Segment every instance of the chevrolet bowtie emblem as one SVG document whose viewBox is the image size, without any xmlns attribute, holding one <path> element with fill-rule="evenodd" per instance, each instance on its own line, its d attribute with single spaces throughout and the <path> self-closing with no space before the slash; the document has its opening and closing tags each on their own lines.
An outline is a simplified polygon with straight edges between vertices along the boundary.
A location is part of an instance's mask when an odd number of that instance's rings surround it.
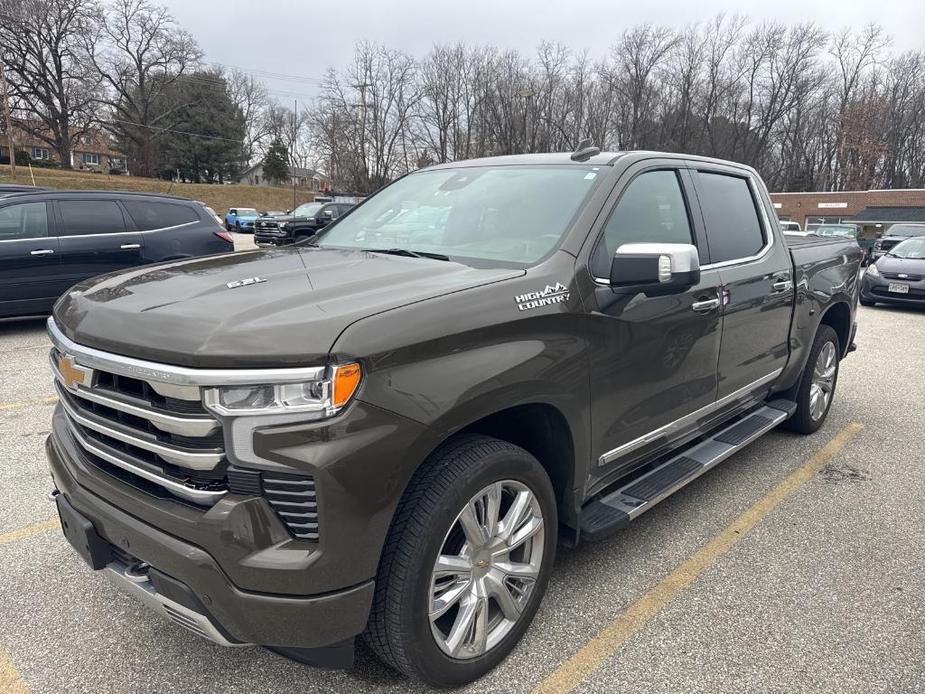
<svg viewBox="0 0 925 694">
<path fill-rule="evenodd" d="M 92 374 L 91 370 L 77 364 L 72 356 L 65 354 L 60 356 L 57 362 L 57 367 L 62 380 L 65 386 L 70 389 L 74 389 L 79 385 L 90 387 L 90 378 Z"/>
</svg>

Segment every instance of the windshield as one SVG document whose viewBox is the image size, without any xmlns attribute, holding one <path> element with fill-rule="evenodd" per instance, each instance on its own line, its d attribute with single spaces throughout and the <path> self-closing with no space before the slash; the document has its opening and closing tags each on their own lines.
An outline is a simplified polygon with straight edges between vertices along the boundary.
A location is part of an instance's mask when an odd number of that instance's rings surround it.
<svg viewBox="0 0 925 694">
<path fill-rule="evenodd" d="M 250 208 L 237 208 L 237 216 L 257 216 L 257 212 L 256 209 Z"/>
<path fill-rule="evenodd" d="M 891 249 L 887 254 L 895 257 L 907 259 L 925 259 L 925 236 L 908 239 L 899 243 Z"/>
<path fill-rule="evenodd" d="M 445 256 L 528 264 L 536 262 L 554 249 L 595 182 L 599 167 L 560 166 L 552 167 L 496 166 L 433 170 L 412 174 L 387 187 L 322 234 L 318 245 L 376 250 L 400 249 Z"/>
<path fill-rule="evenodd" d="M 885 235 L 896 237 L 912 237 L 925 235 L 925 225 L 913 225 L 895 224 L 889 228 Z"/>
<path fill-rule="evenodd" d="M 323 203 L 313 202 L 301 205 L 292 212 L 293 216 L 302 216 L 309 217 L 314 216 L 321 207 Z"/>
</svg>

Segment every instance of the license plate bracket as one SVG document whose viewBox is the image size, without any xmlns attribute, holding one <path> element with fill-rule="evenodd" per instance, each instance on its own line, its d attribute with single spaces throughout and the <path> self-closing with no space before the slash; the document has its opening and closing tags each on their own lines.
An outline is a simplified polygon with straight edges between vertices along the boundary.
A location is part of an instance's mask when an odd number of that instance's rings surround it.
<svg viewBox="0 0 925 694">
<path fill-rule="evenodd" d="M 63 533 L 68 541 L 93 570 L 100 570 L 112 561 L 111 545 L 96 532 L 91 521 L 78 512 L 65 498 L 63 494 L 58 493 L 55 497 L 57 507 Z"/>
</svg>

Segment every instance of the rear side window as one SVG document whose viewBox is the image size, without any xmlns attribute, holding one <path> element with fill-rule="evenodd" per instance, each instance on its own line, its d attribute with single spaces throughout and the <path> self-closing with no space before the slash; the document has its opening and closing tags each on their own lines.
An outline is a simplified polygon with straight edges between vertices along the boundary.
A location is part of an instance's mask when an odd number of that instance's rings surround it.
<svg viewBox="0 0 925 694">
<path fill-rule="evenodd" d="M 36 238 L 42 238 L 48 236 L 48 220 L 45 202 L 16 204 L 0 208 L 0 241 Z"/>
<path fill-rule="evenodd" d="M 694 244 L 688 213 L 677 172 L 673 170 L 660 170 L 643 173 L 632 180 L 620 197 L 606 224 L 602 241 L 597 246 L 592 264 L 594 275 L 600 277 L 609 277 L 611 258 L 621 245 L 632 243 L 671 243 Z"/>
<path fill-rule="evenodd" d="M 97 200 L 64 200 L 58 202 L 59 209 L 64 228 L 61 235 L 68 236 L 111 233 L 117 233 L 126 231 L 124 218 L 121 209 L 115 201 Z"/>
<path fill-rule="evenodd" d="M 176 226 L 199 221 L 197 213 L 189 206 L 171 203 L 146 201 L 142 200 L 124 200 L 123 204 L 135 223 L 138 229 L 143 231 Z"/>
<path fill-rule="evenodd" d="M 763 247 L 765 242 L 755 201 L 747 179 L 736 176 L 700 171 L 698 175 L 698 193 L 706 227 L 711 259 L 714 263 L 744 258 L 754 255 Z"/>
</svg>

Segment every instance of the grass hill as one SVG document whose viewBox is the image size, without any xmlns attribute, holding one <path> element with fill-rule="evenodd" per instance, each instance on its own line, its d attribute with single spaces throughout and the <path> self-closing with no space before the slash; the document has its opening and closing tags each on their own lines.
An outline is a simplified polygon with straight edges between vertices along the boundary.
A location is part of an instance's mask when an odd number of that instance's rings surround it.
<svg viewBox="0 0 925 694">
<path fill-rule="evenodd" d="M 287 210 L 293 208 L 293 192 L 291 188 L 282 188 L 235 185 L 173 183 L 163 180 L 129 176 L 111 176 L 107 174 L 39 168 L 33 168 L 31 176 L 28 167 L 18 166 L 15 181 L 10 175 L 9 166 L 5 165 L 0 168 L 0 183 L 33 184 L 33 174 L 35 185 L 58 189 L 146 192 L 181 196 L 204 202 L 222 216 L 229 207 L 252 207 L 259 211 L 274 210 Z M 295 199 L 296 205 L 312 200 L 313 192 L 297 189 Z"/>
</svg>

